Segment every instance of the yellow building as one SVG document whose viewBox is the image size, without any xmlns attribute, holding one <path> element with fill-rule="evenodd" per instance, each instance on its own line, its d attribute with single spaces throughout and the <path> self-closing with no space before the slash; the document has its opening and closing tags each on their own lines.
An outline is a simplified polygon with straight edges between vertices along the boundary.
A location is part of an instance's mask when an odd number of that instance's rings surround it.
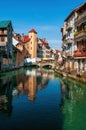
<svg viewBox="0 0 86 130">
<path fill-rule="evenodd" d="M 37 57 L 37 32 L 33 29 L 29 31 L 29 39 L 30 37 L 29 45 L 29 52 L 31 56 L 31 58 L 33 58 Z"/>
<path fill-rule="evenodd" d="M 34 58 L 37 57 L 37 33 L 33 28 L 31 31 L 30 29 L 28 36 L 23 35 L 21 39 L 24 46 L 29 53 L 30 54 L 30 58 Z"/>
<path fill-rule="evenodd" d="M 21 53 L 22 54 L 19 53 L 18 52 L 18 56 L 19 54 L 21 55 L 19 56 L 18 57 L 19 64 L 19 66 L 21 62 L 23 66 L 24 64 L 25 57 L 26 58 L 36 58 L 37 56 L 37 32 L 33 29 L 29 31 L 29 35 L 23 35 L 25 34 L 21 35 L 17 34 L 13 35 L 13 44 Z M 23 57 L 23 61 L 22 58 L 21 57 Z"/>
</svg>

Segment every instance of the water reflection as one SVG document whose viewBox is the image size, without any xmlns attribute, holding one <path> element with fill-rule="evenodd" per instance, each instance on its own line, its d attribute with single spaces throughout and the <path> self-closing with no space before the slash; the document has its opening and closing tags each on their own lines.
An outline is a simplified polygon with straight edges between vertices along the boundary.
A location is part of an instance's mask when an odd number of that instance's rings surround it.
<svg viewBox="0 0 86 130">
<path fill-rule="evenodd" d="M 86 111 L 86 104 L 85 100 L 86 96 L 86 88 L 85 84 L 82 84 L 78 82 L 68 79 L 63 79 L 62 81 L 61 79 L 62 97 L 62 106 L 61 106 L 63 110 L 64 120 L 63 126 L 63 130 L 77 130 L 81 129 L 85 130 L 86 128 L 85 119 L 86 121 L 86 115 L 85 117 Z"/>
<path fill-rule="evenodd" d="M 14 98 L 20 95 L 20 94 L 24 95 L 28 95 L 28 100 L 33 101 L 35 100 L 37 91 L 45 88 L 47 85 L 50 78 L 54 78 L 54 72 L 52 71 L 47 71 L 49 72 L 37 70 L 23 70 L 23 73 L 19 73 L 17 72 L 13 73 L 12 77 L 10 74 L 9 76 L 9 74 L 4 77 L 3 76 L 0 80 L 0 111 L 4 112 L 3 113 L 8 115 L 9 116 L 11 115 L 12 109 L 12 98 Z"/>
<path fill-rule="evenodd" d="M 62 95 L 63 99 L 68 99 L 72 100 L 76 102 L 80 100 L 82 99 L 80 98 L 82 98 L 85 91 L 84 90 L 85 84 L 81 84 L 78 82 L 66 79 L 62 79 L 64 80 L 61 80 L 61 84 L 62 88 L 61 86 L 62 90 L 62 93 L 63 97 Z"/>
<path fill-rule="evenodd" d="M 1 79 L 0 80 L 0 86 L 1 84 L 0 89 L 0 111 L 1 111 L 5 114 L 9 116 L 11 116 L 12 108 L 12 96 L 13 86 L 15 83 L 14 84 L 14 79 L 10 78 L 11 77 L 6 77 L 5 80 Z"/>
<path fill-rule="evenodd" d="M 34 101 L 36 97 L 36 93 L 38 89 L 42 89 L 46 87 L 48 83 L 49 79 L 50 77 L 51 79 L 51 74 L 53 78 L 54 77 L 54 73 L 52 71 L 48 73 L 42 71 L 30 70 L 25 70 L 23 74 L 17 75 L 16 76 L 17 85 L 16 89 L 18 90 L 18 93 L 16 94 L 20 93 L 28 95 L 28 99 L 32 101 Z"/>
<path fill-rule="evenodd" d="M 25 130 L 29 130 L 27 129 L 33 130 L 37 129 L 38 130 L 49 130 L 47 129 L 54 130 L 77 130 L 81 129 L 85 130 L 86 126 L 85 119 L 86 121 L 86 100 L 85 102 L 86 96 L 86 87 L 85 85 L 75 81 L 69 79 L 63 78 L 56 78 L 54 77 L 54 73 L 53 71 L 41 70 L 36 70 L 22 69 L 21 71 L 17 71 L 9 73 L 5 75 L 0 78 L 0 129 L 3 130 L 20 130 L 18 129 Z"/>
<path fill-rule="evenodd" d="M 61 96 L 60 81 L 54 78 L 54 72 L 50 70 L 30 70 L 26 69 L 28 70 L 17 71 L 9 73 L 8 74 L 1 77 L 0 80 L 1 85 L 0 90 L 0 129 L 3 130 L 20 130 L 18 129 L 25 130 L 36 130 L 34 129 L 41 130 L 46 130 L 50 129 L 53 130 L 57 130 L 57 129 L 61 130 L 62 126 L 62 113 L 60 109 L 61 100 Z"/>
</svg>

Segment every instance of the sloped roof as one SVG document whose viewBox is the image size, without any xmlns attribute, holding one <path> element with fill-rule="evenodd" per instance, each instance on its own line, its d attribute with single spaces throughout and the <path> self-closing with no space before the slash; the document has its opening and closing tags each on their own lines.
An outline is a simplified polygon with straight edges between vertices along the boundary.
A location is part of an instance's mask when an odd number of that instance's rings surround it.
<svg viewBox="0 0 86 130">
<path fill-rule="evenodd" d="M 29 35 L 28 37 L 27 35 L 21 36 L 20 34 L 16 34 L 12 36 L 15 37 L 13 38 L 20 42 L 24 43 L 28 43 L 26 42 L 30 41 Z"/>
<path fill-rule="evenodd" d="M 72 11 L 64 21 L 67 21 L 76 11 L 76 9 Z"/>
<path fill-rule="evenodd" d="M 85 8 L 86 10 L 86 2 L 83 4 L 82 4 L 77 8 L 76 9 L 77 13 L 80 9 Z"/>
<path fill-rule="evenodd" d="M 45 38 L 43 39 L 39 39 L 41 38 L 37 39 L 41 42 L 38 43 L 39 46 L 43 45 L 48 49 L 50 49 L 50 47 L 48 43 Z"/>
<path fill-rule="evenodd" d="M 17 41 L 21 41 L 21 35 L 19 34 L 13 34 L 13 38 L 17 40 Z"/>
<path fill-rule="evenodd" d="M 79 11 L 81 8 L 86 7 L 86 3 L 85 3 L 83 4 L 82 4 L 78 7 L 73 10 L 64 21 L 67 21 L 74 13 Z"/>
<path fill-rule="evenodd" d="M 24 36 L 24 38 L 22 42 L 25 43 L 29 41 L 31 39 L 27 36 Z"/>
<path fill-rule="evenodd" d="M 11 21 L 9 20 L 7 21 L 0 21 L 0 28 L 7 28 L 10 23 L 11 25 Z"/>
<path fill-rule="evenodd" d="M 36 34 L 38 33 L 34 30 L 36 29 L 32 29 L 28 32 L 31 33 L 36 33 Z"/>
<path fill-rule="evenodd" d="M 58 53 L 62 53 L 61 52 L 60 50 L 56 50 L 57 55 Z"/>
</svg>

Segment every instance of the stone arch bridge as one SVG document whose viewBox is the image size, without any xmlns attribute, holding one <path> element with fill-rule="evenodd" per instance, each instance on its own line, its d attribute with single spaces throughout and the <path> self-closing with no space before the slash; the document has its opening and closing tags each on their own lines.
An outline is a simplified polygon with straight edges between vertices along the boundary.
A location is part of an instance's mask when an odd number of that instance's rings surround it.
<svg viewBox="0 0 86 130">
<path fill-rule="evenodd" d="M 26 64 L 26 66 L 30 66 L 35 65 L 41 68 L 46 67 L 44 66 L 48 66 L 53 69 L 55 67 L 55 63 L 53 62 L 33 62 L 35 63 L 30 63 Z"/>
<path fill-rule="evenodd" d="M 55 64 L 54 63 L 44 62 L 46 63 L 40 62 L 42 63 L 38 63 L 34 64 L 40 67 L 41 68 L 42 68 L 46 66 L 50 66 L 48 67 L 53 68 L 55 67 Z"/>
</svg>

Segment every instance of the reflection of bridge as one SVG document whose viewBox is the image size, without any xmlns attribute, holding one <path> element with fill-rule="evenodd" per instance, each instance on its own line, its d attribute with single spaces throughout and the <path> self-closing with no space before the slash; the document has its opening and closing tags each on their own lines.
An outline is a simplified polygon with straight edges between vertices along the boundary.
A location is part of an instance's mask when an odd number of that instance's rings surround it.
<svg viewBox="0 0 86 130">
<path fill-rule="evenodd" d="M 27 69 L 26 69 L 24 73 L 25 73 L 26 76 L 40 76 L 41 77 L 42 76 L 44 78 L 49 78 L 47 79 L 54 78 L 54 71 L 50 69 L 50 70 L 41 69 L 43 70 L 41 71 L 40 67 L 39 69 L 36 70 L 36 69 L 31 70 Z"/>
</svg>

